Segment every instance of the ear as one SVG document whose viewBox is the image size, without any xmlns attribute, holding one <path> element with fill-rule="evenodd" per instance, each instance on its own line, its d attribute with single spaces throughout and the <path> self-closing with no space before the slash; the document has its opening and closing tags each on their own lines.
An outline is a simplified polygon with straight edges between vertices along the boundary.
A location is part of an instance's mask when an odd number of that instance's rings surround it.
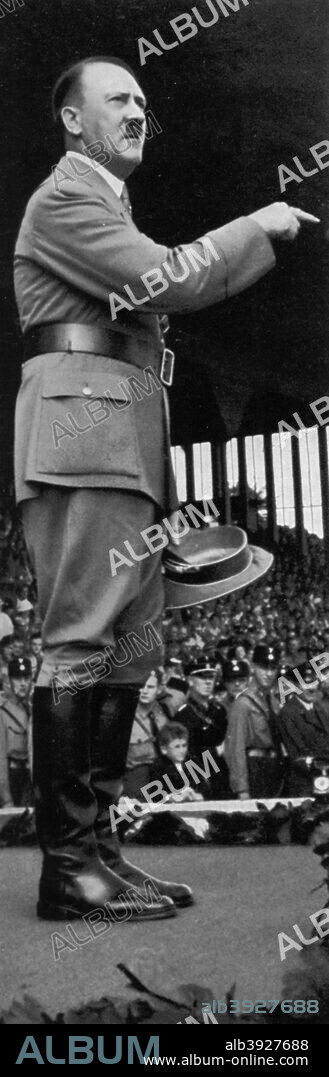
<svg viewBox="0 0 329 1077">
<path fill-rule="evenodd" d="M 64 106 L 61 112 L 62 121 L 66 130 L 70 133 L 76 136 L 82 134 L 82 129 L 80 115 L 80 109 L 76 107 L 72 106 Z"/>
</svg>

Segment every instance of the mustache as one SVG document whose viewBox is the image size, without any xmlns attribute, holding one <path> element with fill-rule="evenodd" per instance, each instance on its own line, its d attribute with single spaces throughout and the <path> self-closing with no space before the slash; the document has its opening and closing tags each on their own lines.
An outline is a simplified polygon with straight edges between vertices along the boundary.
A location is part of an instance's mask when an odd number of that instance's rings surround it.
<svg viewBox="0 0 329 1077">
<path fill-rule="evenodd" d="M 145 121 L 140 121 L 137 119 L 129 121 L 125 125 L 124 132 L 127 138 L 139 138 L 143 136 L 145 128 Z"/>
</svg>

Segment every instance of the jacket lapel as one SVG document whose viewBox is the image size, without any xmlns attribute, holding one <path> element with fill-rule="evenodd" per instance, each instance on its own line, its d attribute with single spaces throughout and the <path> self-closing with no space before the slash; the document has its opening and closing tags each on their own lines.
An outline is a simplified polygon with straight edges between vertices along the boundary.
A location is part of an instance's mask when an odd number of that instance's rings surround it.
<svg viewBox="0 0 329 1077">
<path fill-rule="evenodd" d="M 88 164 L 88 157 L 86 157 L 86 166 L 79 158 L 68 158 L 65 154 L 61 159 L 57 167 L 72 181 L 72 184 L 77 181 L 84 184 L 101 195 L 102 199 L 113 207 L 125 222 L 129 221 L 133 224 L 130 214 L 126 211 L 120 198 L 106 181 L 100 172 Z"/>
</svg>

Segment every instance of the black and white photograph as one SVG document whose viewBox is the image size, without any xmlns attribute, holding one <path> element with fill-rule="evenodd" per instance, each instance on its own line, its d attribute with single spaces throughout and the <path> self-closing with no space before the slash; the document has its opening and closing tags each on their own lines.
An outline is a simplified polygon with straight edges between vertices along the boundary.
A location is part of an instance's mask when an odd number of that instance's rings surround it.
<svg viewBox="0 0 329 1077">
<path fill-rule="evenodd" d="M 0 438 L 0 828 L 1 960 L 0 1024 L 12 1063 L 237 1067 L 309 1065 L 318 1029 L 329 1020 L 329 119 L 329 8 L 324 0 L 83 0 L 0 0 L 1 165 Z M 86 1025 L 112 1026 L 93 1035 Z"/>
</svg>

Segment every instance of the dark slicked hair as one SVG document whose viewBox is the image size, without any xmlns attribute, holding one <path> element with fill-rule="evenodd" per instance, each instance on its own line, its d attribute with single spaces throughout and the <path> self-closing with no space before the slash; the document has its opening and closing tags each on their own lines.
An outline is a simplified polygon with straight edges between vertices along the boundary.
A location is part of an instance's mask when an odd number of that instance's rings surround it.
<svg viewBox="0 0 329 1077">
<path fill-rule="evenodd" d="M 159 741 L 160 747 L 168 747 L 171 742 L 175 739 L 186 739 L 188 744 L 189 736 L 188 730 L 182 723 L 170 721 L 170 723 L 162 728 L 159 734 Z"/>
<path fill-rule="evenodd" d="M 56 123 L 61 122 L 61 110 L 70 97 L 70 102 L 80 103 L 82 99 L 82 92 L 81 77 L 86 66 L 101 62 L 115 65 L 126 70 L 138 81 L 136 74 L 130 66 L 124 61 L 116 56 L 101 55 L 84 58 L 63 71 L 57 80 L 52 93 L 52 109 L 53 117 Z"/>
</svg>

